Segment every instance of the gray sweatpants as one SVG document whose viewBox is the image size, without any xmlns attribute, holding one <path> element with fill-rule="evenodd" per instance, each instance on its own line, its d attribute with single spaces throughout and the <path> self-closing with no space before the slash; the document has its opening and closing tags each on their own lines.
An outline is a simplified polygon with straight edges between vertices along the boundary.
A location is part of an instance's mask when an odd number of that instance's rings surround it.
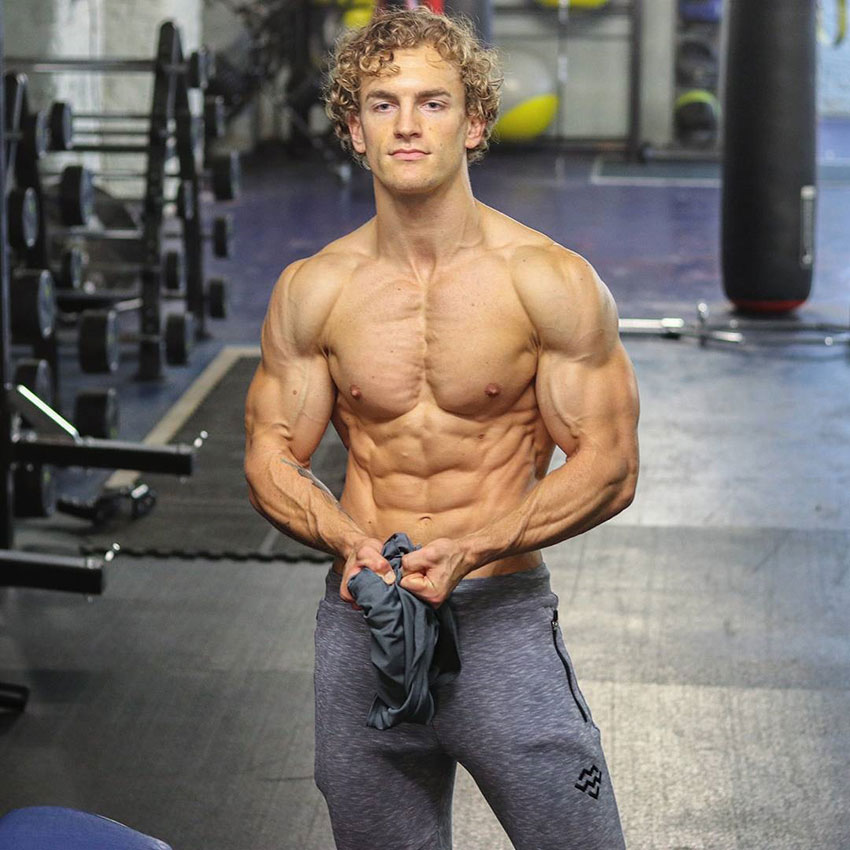
<svg viewBox="0 0 850 850">
<path fill-rule="evenodd" d="M 613 790 L 600 743 L 600 735 L 579 687 L 558 623 L 558 596 L 551 591 L 549 570 L 544 563 L 535 569 L 514 574 L 462 581 L 449 599 L 455 613 L 462 670 L 456 680 L 436 691 L 437 710 L 432 726 L 405 723 L 384 731 L 365 726 L 375 692 L 375 672 L 370 660 L 370 631 L 361 614 L 339 598 L 341 577 L 331 570 L 326 577 L 326 594 L 319 604 L 315 637 L 315 781 L 327 802 L 337 850 L 451 850 L 452 791 L 458 761 L 472 776 L 517 850 L 617 850 L 625 847 Z"/>
</svg>

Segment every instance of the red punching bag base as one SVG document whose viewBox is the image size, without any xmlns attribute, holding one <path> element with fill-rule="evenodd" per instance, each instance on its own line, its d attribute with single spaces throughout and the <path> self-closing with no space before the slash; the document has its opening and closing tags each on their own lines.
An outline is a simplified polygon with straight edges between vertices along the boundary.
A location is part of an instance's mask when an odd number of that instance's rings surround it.
<svg viewBox="0 0 850 850">
<path fill-rule="evenodd" d="M 805 303 L 805 299 L 793 300 L 758 300 L 730 299 L 738 311 L 746 313 L 771 314 L 780 313 L 786 313 L 796 309 Z"/>
</svg>

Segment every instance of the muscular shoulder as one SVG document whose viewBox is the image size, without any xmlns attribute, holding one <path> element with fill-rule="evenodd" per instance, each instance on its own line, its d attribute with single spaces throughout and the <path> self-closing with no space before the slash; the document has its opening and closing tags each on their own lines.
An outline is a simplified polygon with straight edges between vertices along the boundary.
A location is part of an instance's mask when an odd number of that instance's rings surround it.
<svg viewBox="0 0 850 850">
<path fill-rule="evenodd" d="M 535 239 L 516 247 L 511 255 L 510 264 L 516 292 L 537 332 L 541 347 L 569 352 L 577 356 L 610 352 L 619 339 L 618 319 L 616 306 L 610 292 L 590 263 L 580 255 L 548 239 L 543 243 Z"/>
<path fill-rule="evenodd" d="M 301 354 L 324 346 L 324 333 L 328 318 L 345 282 L 355 271 L 360 261 L 356 252 L 345 249 L 345 238 L 329 245 L 313 256 L 293 262 L 283 270 L 273 290 L 264 327 L 264 342 L 291 346 Z"/>
</svg>

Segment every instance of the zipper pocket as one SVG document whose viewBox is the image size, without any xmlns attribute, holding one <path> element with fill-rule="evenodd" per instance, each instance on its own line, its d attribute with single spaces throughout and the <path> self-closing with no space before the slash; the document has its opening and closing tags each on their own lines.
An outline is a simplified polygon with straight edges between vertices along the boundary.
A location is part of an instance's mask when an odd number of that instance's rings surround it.
<svg viewBox="0 0 850 850">
<path fill-rule="evenodd" d="M 557 653 L 563 665 L 565 670 L 570 691 L 585 723 L 589 720 L 588 714 L 577 694 L 577 685 L 574 681 L 573 673 L 567 660 L 561 652 L 557 642 L 558 626 L 558 612 L 556 608 L 551 623 L 553 641 Z"/>
</svg>

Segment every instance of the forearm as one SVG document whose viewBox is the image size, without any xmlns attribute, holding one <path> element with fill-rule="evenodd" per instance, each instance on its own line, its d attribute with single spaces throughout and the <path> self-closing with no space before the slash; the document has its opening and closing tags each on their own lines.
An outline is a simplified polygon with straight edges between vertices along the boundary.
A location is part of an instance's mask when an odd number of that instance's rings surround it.
<svg viewBox="0 0 850 850">
<path fill-rule="evenodd" d="M 267 453 L 261 460 L 254 459 L 246 467 L 250 501 L 255 508 L 283 533 L 310 547 L 335 555 L 346 557 L 356 541 L 368 536 L 345 510 L 327 487 L 307 469 L 299 465 L 280 451 Z"/>
<path fill-rule="evenodd" d="M 459 539 L 458 543 L 466 555 L 465 574 L 488 563 L 553 545 L 582 533 L 609 519 L 625 508 L 633 497 L 637 465 L 600 461 L 599 455 L 591 451 L 579 451 L 563 465 L 549 473 L 528 492 L 522 502 L 509 512 L 496 518 L 483 527 Z"/>
</svg>

